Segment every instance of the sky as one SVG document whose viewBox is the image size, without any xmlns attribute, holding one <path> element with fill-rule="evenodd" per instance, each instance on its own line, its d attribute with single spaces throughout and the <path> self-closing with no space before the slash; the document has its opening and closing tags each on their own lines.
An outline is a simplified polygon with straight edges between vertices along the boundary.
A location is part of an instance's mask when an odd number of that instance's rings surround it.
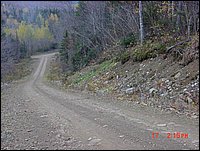
<svg viewBox="0 0 200 151">
<path fill-rule="evenodd" d="M 32 8 L 36 7 L 45 8 L 54 7 L 62 9 L 63 8 L 65 8 L 66 10 L 67 4 L 72 3 L 70 4 L 75 4 L 79 1 L 1 1 L 1 4 L 5 3 L 14 5 L 16 7 L 20 7 L 25 8 L 23 7 Z"/>
</svg>

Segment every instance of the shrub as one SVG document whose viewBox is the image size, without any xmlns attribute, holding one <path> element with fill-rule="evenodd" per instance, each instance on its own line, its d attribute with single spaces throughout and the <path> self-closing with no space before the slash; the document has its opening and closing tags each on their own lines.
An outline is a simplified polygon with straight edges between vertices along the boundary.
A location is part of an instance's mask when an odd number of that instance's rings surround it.
<svg viewBox="0 0 200 151">
<path fill-rule="evenodd" d="M 57 49 L 59 45 L 57 44 L 59 43 L 52 43 L 51 45 L 51 49 Z"/>
<path fill-rule="evenodd" d="M 127 35 L 127 36 L 120 40 L 120 45 L 121 45 L 127 48 L 130 44 L 131 46 L 135 44 L 136 43 L 136 39 L 135 35 L 131 33 L 132 34 Z"/>
<path fill-rule="evenodd" d="M 121 64 L 127 63 L 125 62 L 129 61 L 130 57 L 130 52 L 122 52 L 124 53 L 120 53 L 120 55 L 116 57 L 115 61 L 119 62 L 120 60 Z"/>
<path fill-rule="evenodd" d="M 93 50 L 83 46 L 83 47 L 76 52 L 72 58 L 72 62 L 74 70 L 75 71 L 81 68 L 82 67 L 87 66 L 92 59 L 96 58 L 96 52 Z M 83 51 L 83 49 L 87 50 L 83 53 L 82 49 Z"/>
<path fill-rule="evenodd" d="M 157 51 L 158 54 L 164 54 L 166 51 L 166 46 L 164 44 L 160 43 L 157 43 L 153 44 L 153 50 Z"/>
<path fill-rule="evenodd" d="M 146 49 L 147 50 L 143 49 L 145 50 L 141 49 L 137 49 L 133 52 L 132 57 L 133 61 L 142 61 L 149 58 L 152 58 L 156 57 L 156 52 L 155 51 Z"/>
<path fill-rule="evenodd" d="M 166 49 L 166 46 L 164 44 L 157 42 L 148 41 L 142 46 L 140 46 L 136 48 L 135 49 L 131 56 L 134 62 L 135 61 L 142 61 L 149 58 L 153 58 L 157 56 L 158 54 L 162 54 L 165 53 Z"/>
</svg>

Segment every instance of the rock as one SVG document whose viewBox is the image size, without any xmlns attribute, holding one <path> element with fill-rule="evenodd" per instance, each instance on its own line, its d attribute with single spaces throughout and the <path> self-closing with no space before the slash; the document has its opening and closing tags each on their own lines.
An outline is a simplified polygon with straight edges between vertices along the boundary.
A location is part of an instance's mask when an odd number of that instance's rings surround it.
<svg viewBox="0 0 200 151">
<path fill-rule="evenodd" d="M 173 122 L 169 122 L 168 125 L 175 125 L 175 123 Z"/>
<path fill-rule="evenodd" d="M 133 94 L 134 90 L 133 86 L 132 88 L 125 89 L 127 90 L 125 91 L 127 95 L 128 94 Z"/>
<path fill-rule="evenodd" d="M 194 116 L 190 116 L 195 119 L 199 117 L 196 115 L 192 115 Z"/>
<path fill-rule="evenodd" d="M 157 124 L 158 127 L 163 127 L 167 126 L 167 124 Z"/>
<path fill-rule="evenodd" d="M 145 96 L 143 93 L 141 93 L 140 98 L 141 100 L 145 100 L 146 97 Z"/>
<path fill-rule="evenodd" d="M 157 89 L 153 88 L 152 87 L 149 91 L 150 95 L 151 93 L 152 95 L 153 91 L 155 92 L 159 91 Z"/>
<path fill-rule="evenodd" d="M 143 102 L 141 102 L 141 105 L 147 106 L 147 104 Z"/>
<path fill-rule="evenodd" d="M 189 104 L 193 102 L 193 100 L 189 97 L 187 97 L 187 100 Z"/>
<path fill-rule="evenodd" d="M 122 138 L 125 136 L 123 135 L 118 136 L 121 138 Z"/>
<path fill-rule="evenodd" d="M 104 84 L 108 84 L 108 81 L 105 81 Z"/>
<path fill-rule="evenodd" d="M 165 83 L 169 83 L 171 81 L 167 80 L 166 79 Z"/>
<path fill-rule="evenodd" d="M 103 128 L 108 126 L 109 125 L 104 125 Z"/>
<path fill-rule="evenodd" d="M 92 140 L 91 136 L 89 139 L 88 137 L 88 141 Z"/>
<path fill-rule="evenodd" d="M 159 95 L 163 97 L 168 95 L 167 91 L 166 93 L 163 93 Z"/>
<path fill-rule="evenodd" d="M 88 146 L 89 144 L 89 146 L 98 145 L 98 143 L 102 140 L 100 139 L 93 139 L 89 142 Z"/>
<path fill-rule="evenodd" d="M 183 91 L 183 92 L 187 91 L 186 87 Z"/>
<path fill-rule="evenodd" d="M 39 117 L 48 117 L 48 115 L 42 115 Z"/>
<path fill-rule="evenodd" d="M 166 81 L 168 79 L 164 78 L 161 78 L 161 81 Z"/>
<path fill-rule="evenodd" d="M 95 92 L 99 95 L 105 95 L 107 92 L 107 90 L 98 90 Z"/>
<path fill-rule="evenodd" d="M 199 143 L 199 140 L 193 140 L 192 142 L 193 144 L 198 143 Z"/>
<path fill-rule="evenodd" d="M 175 79 L 176 77 L 176 79 L 180 77 L 181 73 L 179 71 L 174 77 Z"/>
</svg>

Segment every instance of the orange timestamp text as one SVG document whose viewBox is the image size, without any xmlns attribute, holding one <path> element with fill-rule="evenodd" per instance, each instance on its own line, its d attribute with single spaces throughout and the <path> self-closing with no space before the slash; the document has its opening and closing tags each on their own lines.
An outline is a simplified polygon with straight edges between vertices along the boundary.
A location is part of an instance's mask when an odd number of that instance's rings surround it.
<svg viewBox="0 0 200 151">
<path fill-rule="evenodd" d="M 188 133 L 176 132 L 170 133 L 172 132 L 166 132 L 167 135 L 165 136 L 168 138 L 188 138 Z M 159 132 L 152 132 L 152 139 L 158 138 L 159 136 Z"/>
</svg>

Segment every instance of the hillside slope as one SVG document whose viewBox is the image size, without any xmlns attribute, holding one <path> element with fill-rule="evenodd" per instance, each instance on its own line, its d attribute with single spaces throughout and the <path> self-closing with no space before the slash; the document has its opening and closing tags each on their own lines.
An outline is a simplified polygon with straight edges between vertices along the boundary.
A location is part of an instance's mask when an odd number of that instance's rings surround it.
<svg viewBox="0 0 200 151">
<path fill-rule="evenodd" d="M 142 105 L 147 106 L 157 107 L 168 112 L 176 112 L 180 114 L 185 114 L 193 118 L 197 118 L 199 114 L 199 74 L 198 39 L 193 38 L 184 48 L 184 50 L 190 49 L 190 52 L 197 52 L 196 57 L 188 61 L 178 58 L 177 54 L 169 53 L 158 53 L 152 57 L 146 57 L 143 61 L 133 60 L 136 56 L 136 50 L 138 50 L 138 46 L 127 49 L 123 54 L 113 53 L 111 49 L 103 52 L 99 60 L 94 61 L 88 66 L 72 74 L 62 74 L 59 70 L 59 65 L 58 60 L 51 63 L 51 71 L 54 75 L 49 74 L 47 78 L 55 83 L 60 83 L 63 87 L 81 90 L 91 91 L 99 95 L 106 95 L 114 97 L 120 100 L 130 100 Z M 150 50 L 152 45 L 145 46 Z M 181 48 L 177 47 L 173 49 L 176 51 Z M 126 54 L 134 54 L 131 56 Z"/>
</svg>

